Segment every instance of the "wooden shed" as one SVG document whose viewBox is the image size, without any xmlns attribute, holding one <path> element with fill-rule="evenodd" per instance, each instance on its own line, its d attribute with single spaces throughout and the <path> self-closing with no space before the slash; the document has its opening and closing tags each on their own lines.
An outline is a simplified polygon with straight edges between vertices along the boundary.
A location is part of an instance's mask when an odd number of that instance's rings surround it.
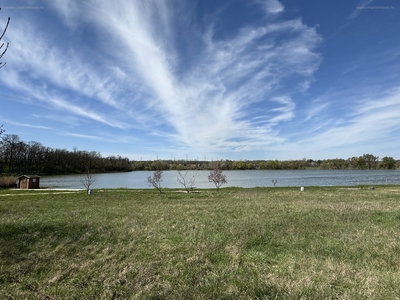
<svg viewBox="0 0 400 300">
<path fill-rule="evenodd" d="M 19 188 L 22 189 L 35 189 L 39 188 L 40 176 L 36 175 L 21 175 L 19 178 Z"/>
</svg>

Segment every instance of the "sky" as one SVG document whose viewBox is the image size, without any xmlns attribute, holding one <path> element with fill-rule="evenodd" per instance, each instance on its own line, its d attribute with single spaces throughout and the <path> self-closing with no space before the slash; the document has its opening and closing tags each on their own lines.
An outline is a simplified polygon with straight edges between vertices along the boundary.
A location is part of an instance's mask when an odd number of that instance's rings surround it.
<svg viewBox="0 0 400 300">
<path fill-rule="evenodd" d="M 45 0 L 26 1 L 6 0 L 1 3 L 0 28 L 4 28 L 8 17 L 12 19 L 2 42 L 9 42 L 9 49 L 0 61 L 7 63 L 0 71 L 0 121 L 7 134 L 17 134 L 23 142 L 36 141 L 47 147 L 71 150 L 75 149 L 100 152 L 102 156 L 118 155 L 135 160 L 176 159 L 221 160 L 273 160 L 346 158 L 368 154 L 400 158 L 400 6 L 396 0 L 339 0 L 333 1 L 305 0 L 83 0 L 79 1 Z"/>
</svg>

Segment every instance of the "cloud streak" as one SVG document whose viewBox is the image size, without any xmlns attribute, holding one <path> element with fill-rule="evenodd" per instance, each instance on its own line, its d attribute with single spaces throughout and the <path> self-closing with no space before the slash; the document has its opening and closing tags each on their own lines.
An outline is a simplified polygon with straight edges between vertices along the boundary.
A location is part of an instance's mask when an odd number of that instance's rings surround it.
<svg viewBox="0 0 400 300">
<path fill-rule="evenodd" d="M 186 147 L 206 151 L 238 151 L 263 147 L 283 138 L 278 138 L 274 126 L 291 119 L 296 114 L 295 105 L 288 94 L 280 90 L 285 81 L 295 77 L 299 92 L 311 80 L 321 61 L 321 57 L 315 50 L 321 39 L 315 29 L 304 25 L 300 19 L 286 21 L 271 19 L 264 25 L 238 28 L 236 34 L 228 38 L 217 37 L 212 26 L 202 30 L 197 26 L 179 18 L 180 14 L 190 15 L 192 7 L 178 1 L 172 6 L 163 1 L 99 1 L 87 1 L 67 7 L 62 1 L 51 1 L 50 5 L 61 17 L 62 22 L 76 33 L 81 24 L 86 24 L 97 33 L 95 37 L 102 53 L 97 53 L 74 44 L 66 43 L 62 49 L 52 45 L 52 32 L 39 36 L 34 34 L 40 30 L 26 23 L 15 25 L 12 34 L 14 47 L 10 62 L 17 66 L 4 81 L 8 86 L 30 95 L 44 104 L 73 115 L 93 120 L 113 127 L 126 128 L 137 126 L 159 134 Z M 283 11 L 283 6 L 276 0 L 258 2 L 270 14 L 276 14 Z M 198 45 L 197 52 L 184 52 L 190 48 L 188 42 Z M 111 65 L 102 66 L 97 60 L 105 58 Z M 182 56 L 191 64 L 186 69 Z M 189 42 L 183 39 L 189 35 L 193 37 Z M 261 106 L 262 110 L 251 110 L 256 106 Z M 35 53 L 35 58 L 31 59 L 31 53 Z M 102 113 L 98 107 L 109 113 Z M 99 106 L 94 110 L 94 103 Z"/>
<path fill-rule="evenodd" d="M 322 57 L 314 51 L 321 39 L 313 28 L 309 28 L 299 20 L 271 22 L 265 26 L 241 28 L 236 36 L 226 39 L 219 39 L 213 35 L 213 28 L 193 35 L 199 39 L 194 42 L 200 46 L 196 55 L 188 58 L 197 62 L 188 69 L 183 71 L 175 36 L 171 31 L 174 19 L 178 17 L 170 7 L 159 5 L 160 1 L 147 1 L 145 2 L 117 2 L 118 4 L 103 3 L 97 6 L 92 19 L 96 26 L 106 32 L 114 45 L 118 45 L 120 59 L 131 62 L 127 71 L 145 87 L 144 92 L 148 100 L 147 106 L 176 131 L 171 136 L 179 142 L 193 148 L 212 149 L 216 150 L 235 148 L 236 140 L 246 141 L 247 145 L 266 145 L 276 138 L 271 128 L 278 123 L 286 120 L 295 113 L 294 107 L 276 100 L 280 84 L 292 76 L 299 76 L 298 86 L 310 79 L 319 66 Z M 246 109 L 253 104 L 263 105 L 268 112 L 269 118 L 263 125 L 255 126 L 252 120 L 247 119 Z M 276 1 L 268 1 L 263 4 L 277 12 L 284 8 Z M 288 35 L 288 39 L 280 40 L 281 35 Z M 195 30 L 188 25 L 188 30 Z"/>
<path fill-rule="evenodd" d="M 63 1 L 42 0 L 40 4 L 48 18 L 41 18 L 39 13 L 12 11 L 12 19 L 19 18 L 8 33 L 13 49 L 7 55 L 7 76 L 0 77 L 4 94 L 12 95 L 12 99 L 22 107 L 21 112 L 58 129 L 53 131 L 60 135 L 71 132 L 68 136 L 96 141 L 130 141 L 129 136 L 135 137 L 133 144 L 152 151 L 160 148 L 187 153 L 213 154 L 273 151 L 299 153 L 306 149 L 327 149 L 329 142 L 343 136 L 337 144 L 342 145 L 370 141 L 380 133 L 389 134 L 397 125 L 397 73 L 399 66 L 396 61 L 398 50 L 390 47 L 379 56 L 374 56 L 375 49 L 359 51 L 346 62 L 343 57 L 346 53 L 328 49 L 316 27 L 308 25 L 299 17 L 291 17 L 290 10 L 277 0 L 255 0 L 250 3 L 213 2 L 210 10 L 197 11 L 204 4 L 177 0 L 98 1 L 86 0 L 68 5 Z M 322 70 L 326 65 L 323 49 L 332 56 L 339 55 L 336 77 L 330 71 Z M 244 19 L 245 13 L 231 16 L 223 15 L 234 5 L 250 10 L 251 19 Z M 348 17 L 346 25 L 350 31 L 360 10 L 356 10 Z M 32 123 L 31 119 L 14 121 L 17 127 Z M 372 1 L 365 0 L 359 6 L 369 5 Z M 367 73 L 380 76 L 362 76 Z M 347 17 L 348 11 L 344 11 L 343 18 Z M 349 43 L 345 34 L 344 41 Z"/>
<path fill-rule="evenodd" d="M 373 2 L 373 0 L 363 0 L 359 2 L 356 8 L 348 17 L 349 20 L 357 18 L 359 16 L 363 9 Z"/>
<path fill-rule="evenodd" d="M 365 96 L 359 99 L 357 104 L 348 109 L 346 114 L 342 116 L 342 122 L 336 122 L 331 118 L 323 128 L 312 133 L 311 137 L 309 135 L 298 144 L 304 153 L 316 153 L 326 151 L 333 148 L 340 149 L 337 153 L 344 152 L 349 148 L 354 148 L 358 149 L 359 144 L 360 151 L 371 152 L 372 148 L 378 148 L 381 142 L 387 140 L 391 140 L 392 146 L 400 143 L 394 137 L 393 131 L 400 127 L 400 88 L 394 88 L 386 93 L 386 95 Z M 361 146 L 367 143 L 376 146 Z"/>
</svg>

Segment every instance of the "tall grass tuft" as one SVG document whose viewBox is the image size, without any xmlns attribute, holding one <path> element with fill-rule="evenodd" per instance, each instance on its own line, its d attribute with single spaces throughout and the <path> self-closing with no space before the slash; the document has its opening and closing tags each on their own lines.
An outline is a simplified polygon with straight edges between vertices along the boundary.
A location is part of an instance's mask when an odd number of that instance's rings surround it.
<svg viewBox="0 0 400 300">
<path fill-rule="evenodd" d="M 15 176 L 1 176 L 0 179 L 0 187 L 14 187 L 18 178 Z"/>
</svg>

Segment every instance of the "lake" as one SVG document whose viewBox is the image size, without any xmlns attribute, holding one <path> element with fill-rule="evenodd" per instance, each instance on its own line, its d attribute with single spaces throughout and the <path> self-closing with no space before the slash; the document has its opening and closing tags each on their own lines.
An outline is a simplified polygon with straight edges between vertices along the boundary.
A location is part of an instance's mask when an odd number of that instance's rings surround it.
<svg viewBox="0 0 400 300">
<path fill-rule="evenodd" d="M 400 170 L 246 170 L 244 171 L 224 171 L 228 183 L 222 187 L 233 186 L 249 188 L 254 187 L 273 187 L 273 180 L 277 180 L 276 187 L 299 186 L 346 186 L 367 185 L 400 184 Z M 133 171 L 135 172 L 96 174 L 94 175 L 95 181 L 91 188 L 151 188 L 147 183 L 147 177 L 152 175 L 152 171 Z M 79 175 L 62 175 L 60 176 L 45 176 L 41 177 L 41 187 L 54 188 L 83 188 L 82 179 L 85 176 Z M 215 187 L 212 183 L 208 182 L 208 175 L 211 171 L 189 171 L 189 174 L 195 175 L 195 184 L 196 188 L 211 188 Z M 169 188 L 180 188 L 181 186 L 177 181 L 178 175 L 178 171 L 164 171 L 163 176 L 162 187 Z M 182 175 L 186 172 L 182 170 Z"/>
</svg>

